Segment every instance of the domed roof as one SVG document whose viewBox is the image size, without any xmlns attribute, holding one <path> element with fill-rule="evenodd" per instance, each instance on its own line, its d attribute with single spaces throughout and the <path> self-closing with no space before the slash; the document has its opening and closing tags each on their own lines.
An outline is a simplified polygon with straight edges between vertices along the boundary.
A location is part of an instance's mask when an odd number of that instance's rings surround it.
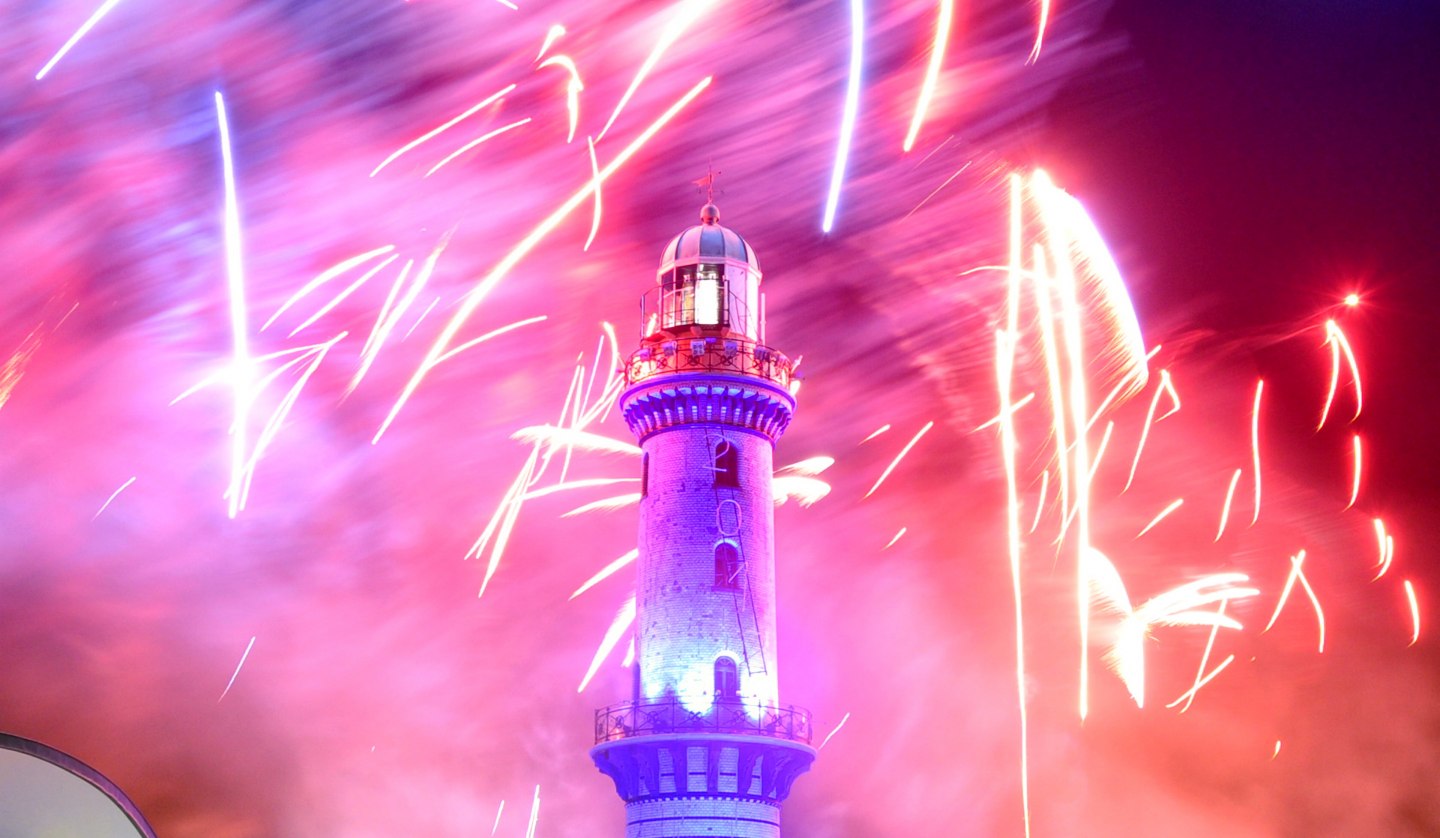
<svg viewBox="0 0 1440 838">
<path fill-rule="evenodd" d="M 662 275 L 676 267 L 704 263 L 730 262 L 748 266 L 758 279 L 760 270 L 755 253 L 738 233 L 719 224 L 719 209 L 713 204 L 707 204 L 701 211 L 700 224 L 687 229 L 671 240 L 664 250 L 659 270 Z"/>
</svg>

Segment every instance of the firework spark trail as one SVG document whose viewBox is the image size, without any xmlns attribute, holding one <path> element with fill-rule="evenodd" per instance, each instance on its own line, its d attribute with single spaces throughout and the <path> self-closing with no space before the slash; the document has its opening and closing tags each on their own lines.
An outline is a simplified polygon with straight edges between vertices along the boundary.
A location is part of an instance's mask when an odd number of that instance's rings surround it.
<svg viewBox="0 0 1440 838">
<path fill-rule="evenodd" d="M 827 735 L 817 749 L 817 751 L 823 749 L 828 742 L 836 735 L 849 719 L 851 714 L 846 712 L 839 723 Z"/>
<path fill-rule="evenodd" d="M 1014 375 L 1015 347 L 1014 332 L 996 331 L 997 362 L 996 366 L 1002 453 L 1007 489 L 1007 552 L 1011 573 L 1016 649 L 1015 662 L 1017 695 L 1020 723 L 1020 758 L 1024 831 L 1027 838 L 1030 833 L 1028 767 L 1028 719 L 1025 701 L 1025 654 L 1021 565 L 1021 547 L 1017 469 L 1015 461 L 1016 446 L 1011 389 Z M 1007 325 L 1015 325 L 1018 317 L 1018 292 L 1008 293 L 1009 302 L 1014 306 L 1007 309 Z M 1018 274 L 1011 274 L 1011 288 L 1018 288 Z"/>
<path fill-rule="evenodd" d="M 572 143 L 578 122 L 579 110 L 579 93 L 583 92 L 584 88 L 578 69 L 571 58 L 565 55 L 556 55 L 541 62 L 536 69 L 543 69 L 550 66 L 558 66 L 566 70 L 569 76 L 566 88 L 567 106 L 569 125 L 566 143 Z"/>
<path fill-rule="evenodd" d="M 1271 758 L 1272 762 L 1278 755 L 1281 749 L 1281 740 L 1276 740 Z"/>
<path fill-rule="evenodd" d="M 435 360 L 434 365 L 436 366 L 475 346 L 500 336 L 524 326 L 546 321 L 549 317 L 545 315 L 539 315 L 511 323 L 493 330 L 459 345 L 447 351 Z"/>
<path fill-rule="evenodd" d="M 1223 665 L 1207 676 L 1205 674 L 1216 637 L 1220 626 L 1218 622 L 1212 626 L 1196 672 L 1195 681 L 1192 687 L 1184 694 L 1166 706 L 1170 709 L 1184 700 L 1184 705 L 1179 712 L 1183 713 L 1187 711 L 1199 689 L 1223 668 Z M 1228 600 L 1221 600 L 1217 612 L 1217 617 L 1223 617 L 1228 604 Z"/>
<path fill-rule="evenodd" d="M 1213 541 L 1218 542 L 1225 530 L 1227 525 L 1235 492 L 1243 470 L 1237 468 L 1233 474 L 1226 493 L 1216 534 Z"/>
<path fill-rule="evenodd" d="M 251 390 L 252 361 L 249 355 L 247 315 L 239 211 L 228 122 L 223 94 L 215 90 L 214 96 L 221 149 L 224 190 L 223 229 L 227 284 L 232 336 L 232 357 L 230 373 L 232 380 L 234 415 L 230 431 L 231 474 L 227 491 L 229 516 L 232 520 L 244 508 L 246 497 L 245 463 L 249 405 L 253 397 Z"/>
<path fill-rule="evenodd" d="M 0 367 L 0 408 L 3 408 L 10 398 L 15 388 L 24 375 L 26 367 L 42 343 L 38 327 L 29 333 L 16 350 Z"/>
<path fill-rule="evenodd" d="M 1414 646 L 1418 641 L 1420 633 L 1420 618 L 1418 602 L 1414 587 L 1412 583 L 1409 579 L 1404 579 L 1403 584 L 1409 604 L 1412 623 L 1412 637 L 1409 646 Z"/>
<path fill-rule="evenodd" d="M 459 311 L 454 314 L 417 370 L 408 382 L 372 440 L 372 444 L 378 441 L 434 365 L 466 321 L 487 295 L 512 268 L 577 207 L 586 200 L 597 186 L 617 170 L 656 133 L 711 83 L 713 77 L 706 77 L 694 86 L 628 145 L 601 171 L 600 176 L 579 190 L 537 226 L 518 244 L 466 295 Z"/>
<path fill-rule="evenodd" d="M 651 71 L 671 45 L 714 4 L 717 0 L 688 0 L 677 5 L 679 10 L 663 29 L 659 38 L 609 118 L 596 137 L 597 142 L 605 136 L 625 106 Z"/>
<path fill-rule="evenodd" d="M 848 78 L 838 142 L 822 223 L 822 232 L 829 233 L 833 226 L 858 113 L 863 55 L 864 27 L 864 15 L 863 0 L 850 0 L 851 47 Z"/>
<path fill-rule="evenodd" d="M 1028 772 L 1028 710 L 1026 704 L 1026 668 L 1021 553 L 1022 542 L 1019 532 L 1019 505 L 1016 457 L 1018 446 L 1013 415 L 1012 391 L 1019 329 L 1023 252 L 1021 235 L 1023 188 L 1019 173 L 1011 173 L 1008 178 L 1009 206 L 1009 264 L 1007 273 L 1005 307 L 1005 329 L 996 333 L 996 378 L 999 403 L 1000 438 L 1007 493 L 1007 557 L 1011 574 L 1015 643 L 1015 672 L 1019 730 L 1020 772 L 1023 828 L 1026 838 L 1030 836 L 1030 802 Z"/>
<path fill-rule="evenodd" d="M 260 331 L 265 331 L 283 314 L 296 303 L 329 281 L 374 258 L 395 250 L 394 244 L 383 246 L 348 258 L 324 270 L 283 303 L 261 327 Z M 344 299 L 354 288 L 342 293 L 338 299 Z M 382 267 L 397 257 L 392 257 L 379 265 Z M 313 320 L 299 326 L 295 331 L 302 329 Z M 364 278 L 373 275 L 373 271 Z"/>
<path fill-rule="evenodd" d="M 1138 608 L 1132 608 L 1125 586 L 1112 562 L 1099 550 L 1092 548 L 1087 552 L 1093 596 L 1121 617 L 1116 640 L 1105 658 L 1122 680 L 1138 707 L 1144 707 L 1145 679 L 1144 642 L 1154 626 L 1213 626 L 1241 630 L 1243 625 L 1222 613 L 1197 610 L 1214 603 L 1257 596 L 1259 589 L 1240 586 L 1249 579 L 1245 574 L 1230 573 L 1207 576 L 1156 595 Z"/>
<path fill-rule="evenodd" d="M 504 808 L 505 802 L 502 798 L 499 805 L 492 829 L 492 836 L 496 835 Z"/>
<path fill-rule="evenodd" d="M 639 552 L 638 547 L 628 552 L 610 563 L 581 585 L 570 595 L 569 600 L 574 599 L 600 582 L 637 560 Z"/>
<path fill-rule="evenodd" d="M 1252 410 L 1251 425 L 1251 440 L 1254 494 L 1254 504 L 1251 525 L 1257 524 L 1261 506 L 1261 462 L 1259 432 L 1259 419 L 1264 380 L 1262 379 L 1257 382 Z"/>
<path fill-rule="evenodd" d="M 563 25 L 559 24 L 554 24 L 548 29 L 544 40 L 535 60 L 537 63 L 541 59 L 558 38 L 563 37 L 567 31 Z"/>
<path fill-rule="evenodd" d="M 828 495 L 832 487 L 826 482 L 813 476 L 793 475 L 778 475 L 772 478 L 775 505 L 782 505 L 791 499 L 796 500 L 802 508 L 811 506 Z"/>
<path fill-rule="evenodd" d="M 891 429 L 891 425 L 887 423 L 883 425 L 861 440 L 859 444 L 863 444 L 886 432 Z"/>
<path fill-rule="evenodd" d="M 1235 655 L 1231 654 L 1210 672 L 1201 677 L 1197 674 L 1197 680 L 1194 685 L 1172 702 L 1166 705 L 1167 709 L 1172 708 L 1183 701 L 1187 702 L 1180 712 L 1184 712 L 1189 706 L 1197 692 L 1222 672 L 1231 663 L 1235 660 Z"/>
<path fill-rule="evenodd" d="M 404 282 L 409 266 L 401 272 L 361 352 L 361 364 L 352 378 L 345 392 L 347 396 L 359 385 L 375 361 L 388 338 L 423 290 L 434 271 L 455 230 L 451 228 L 431 252 L 403 297 L 391 307 L 396 293 Z"/>
<path fill-rule="evenodd" d="M 1011 405 L 1011 413 L 1015 412 L 1027 405 L 1034 400 L 1036 393 L 1032 391 Z M 989 427 L 999 425 L 1000 419 L 998 414 L 975 428 L 973 432 L 977 432 L 985 429 Z"/>
<path fill-rule="evenodd" d="M 1041 487 L 1036 504 L 1036 510 L 1034 518 L 1028 532 L 1032 534 L 1036 531 L 1044 511 L 1048 491 L 1049 479 L 1049 469 L 1044 469 L 1041 475 Z"/>
<path fill-rule="evenodd" d="M 1129 474 L 1122 492 L 1128 490 L 1133 482 L 1136 471 L 1153 423 L 1160 421 L 1180 410 L 1180 401 L 1167 369 L 1161 369 L 1159 373 L 1160 381 L 1150 403 Z M 1171 398 L 1171 409 L 1164 415 L 1156 418 L 1155 414 L 1161 395 L 1168 393 Z"/>
<path fill-rule="evenodd" d="M 1169 504 L 1146 525 L 1135 537 L 1137 539 L 1143 536 L 1182 505 L 1185 499 L 1179 498 Z"/>
<path fill-rule="evenodd" d="M 929 202 L 930 200 L 970 167 L 971 162 L 967 161 L 931 192 L 902 217 L 902 220 L 907 219 Z"/>
<path fill-rule="evenodd" d="M 441 168 L 469 151 L 495 137 L 525 125 L 533 120 L 529 116 L 488 132 L 478 138 L 467 143 L 441 160 L 427 171 L 423 177 L 428 178 Z"/>
<path fill-rule="evenodd" d="M 121 0 L 106 0 L 80 27 L 36 74 L 34 78 L 38 81 L 42 80 L 65 55 L 106 15 L 118 4 Z"/>
<path fill-rule="evenodd" d="M 1086 424 L 1086 432 L 1092 429 L 1095 423 L 1120 396 L 1126 387 L 1130 385 L 1137 372 L 1136 368 L 1132 369 L 1123 376 L 1100 403 Z M 1148 364 L 1163 347 L 1158 344 L 1149 350 L 1144 359 L 1144 368 L 1148 376 Z M 1174 397 L 1178 402 L 1178 393 L 1174 393 Z"/>
<path fill-rule="evenodd" d="M 1051 0 L 1039 0 L 1039 10 L 1037 24 L 1036 38 L 1027 62 L 1033 64 L 1038 60 L 1042 49 L 1043 41 L 1048 25 L 1051 9 Z"/>
<path fill-rule="evenodd" d="M 902 449 L 882 473 L 873 486 L 862 497 L 867 498 L 874 493 L 914 446 L 934 425 L 934 421 L 929 421 L 921 429 Z"/>
<path fill-rule="evenodd" d="M 304 363 L 310 361 L 273 410 L 257 437 L 244 468 L 243 493 L 248 496 L 250 486 L 260 459 L 265 453 L 285 421 L 303 389 L 333 347 L 347 336 L 348 332 L 342 332 L 327 343 L 281 352 L 276 355 L 292 353 L 298 356 L 270 373 L 253 389 L 255 394 L 265 391 L 279 376 Z"/>
<path fill-rule="evenodd" d="M 1377 565 L 1379 569 L 1377 575 L 1370 581 L 1375 581 L 1384 576 L 1392 563 L 1394 551 L 1394 542 L 1393 537 L 1387 533 L 1382 519 L 1376 517 L 1373 521 L 1379 547 Z"/>
<path fill-rule="evenodd" d="M 814 476 L 821 474 L 835 464 L 835 458 L 822 455 L 813 457 L 784 466 L 774 471 L 775 476 L 791 475 Z"/>
<path fill-rule="evenodd" d="M 1273 626 L 1284 607 L 1297 580 L 1306 592 L 1316 614 L 1319 635 L 1318 653 L 1324 652 L 1326 628 L 1323 610 L 1302 568 L 1307 552 L 1302 549 L 1294 556 L 1290 556 L 1291 571 L 1286 580 L 1274 611 L 1269 621 L 1260 633 L 1266 633 Z"/>
<path fill-rule="evenodd" d="M 903 144 L 903 151 L 907 152 L 911 151 L 927 113 L 930 101 L 933 95 L 943 63 L 953 18 L 953 0 L 939 0 L 939 14 L 929 62 L 911 123 Z"/>
<path fill-rule="evenodd" d="M 303 322 L 290 331 L 288 337 L 293 337 L 323 317 L 365 284 L 378 273 L 398 259 L 399 255 L 391 255 L 363 274 Z M 278 317 L 280 312 L 270 319 Z"/>
<path fill-rule="evenodd" d="M 909 528 L 902 526 L 887 544 L 882 547 L 882 551 L 888 549 L 900 540 L 906 533 Z"/>
<path fill-rule="evenodd" d="M 540 445 L 533 446 L 529 455 L 482 533 L 465 557 L 479 557 L 486 547 L 490 546 L 490 556 L 478 595 L 482 597 L 499 564 L 510 531 L 522 505 L 522 497 L 532 477 L 540 455 Z"/>
<path fill-rule="evenodd" d="M 1054 319 L 1049 291 L 1039 282 L 1031 282 L 1040 330 L 1042 354 L 1047 386 L 1046 395 L 1050 407 L 1051 429 L 1055 439 L 1057 472 L 1057 488 L 1063 526 L 1057 538 L 1062 541 L 1070 521 L 1070 471 L 1068 433 L 1064 417 L 1061 369 L 1054 325 Z M 1022 223 L 1020 211 L 1017 207 L 1012 210 L 1011 223 L 1012 249 L 1019 248 L 1018 240 Z M 1046 271 L 1044 252 L 1037 246 L 1033 252 L 1037 275 L 1043 275 Z M 1010 283 L 1014 295 L 1018 295 L 1020 270 L 1017 266 L 1012 273 L 1015 278 Z M 1011 259 L 1021 259 L 1018 251 Z M 1012 204 L 1020 199 L 1012 197 Z M 1018 299 L 1014 303 L 1018 310 Z"/>
<path fill-rule="evenodd" d="M 233 685 L 251 650 L 257 637 L 252 636 L 235 670 L 221 695 L 217 701 L 218 704 L 228 693 Z"/>
<path fill-rule="evenodd" d="M 558 483 L 524 493 L 519 499 L 523 501 L 532 500 L 562 491 L 590 488 L 619 483 L 639 483 L 641 478 L 618 477 L 620 478 L 589 478 Z"/>
<path fill-rule="evenodd" d="M 92 517 L 92 521 L 98 518 L 108 507 L 123 490 L 127 488 L 137 480 L 136 476 L 132 476 L 113 492 L 104 502 Z"/>
<path fill-rule="evenodd" d="M 372 178 L 393 161 L 405 153 L 445 131 L 489 105 L 504 97 L 516 89 L 517 84 L 512 84 L 495 93 L 443 124 L 406 144 L 383 160 L 370 174 Z"/>
<path fill-rule="evenodd" d="M 401 340 L 402 342 L 410 337 L 416 329 L 428 316 L 439 303 L 442 299 L 437 296 L 431 302 L 421 313 L 406 331 Z"/>
<path fill-rule="evenodd" d="M 577 692 L 582 692 L 596 673 L 602 664 L 632 625 L 636 617 L 636 596 L 633 592 L 617 612 L 612 624 L 606 632 L 590 664 L 589 668 L 580 682 Z"/>
<path fill-rule="evenodd" d="M 614 511 L 638 504 L 642 497 L 641 493 L 635 492 L 601 499 L 587 503 L 563 513 L 560 517 L 565 518 L 577 516 L 596 511 Z M 777 500 L 777 504 L 783 502 Z"/>
<path fill-rule="evenodd" d="M 1334 320 L 1326 320 L 1326 343 L 1331 347 L 1332 367 L 1330 385 L 1317 429 L 1323 428 L 1328 416 L 1338 386 L 1341 355 L 1343 354 L 1351 375 L 1355 399 L 1355 411 L 1351 419 L 1352 422 L 1360 416 L 1363 402 L 1361 379 L 1357 360 L 1346 336 Z"/>
<path fill-rule="evenodd" d="M 599 175 L 600 170 L 595 150 L 594 136 L 587 136 L 588 154 L 592 170 L 592 177 L 594 184 L 594 199 L 591 229 L 582 250 L 587 253 L 598 233 L 602 217 L 602 196 Z"/>
<path fill-rule="evenodd" d="M 569 427 L 558 427 L 550 425 L 541 425 L 522 428 L 511 435 L 512 439 L 528 443 L 541 443 L 548 446 L 572 446 L 581 450 L 602 453 L 614 453 L 639 456 L 642 452 L 639 446 L 594 433 Z"/>
<path fill-rule="evenodd" d="M 1352 449 L 1353 453 L 1352 474 L 1352 484 L 1349 499 L 1344 509 L 1347 510 L 1354 506 L 1360 491 L 1362 472 L 1362 446 L 1360 434 L 1352 434 Z"/>
<path fill-rule="evenodd" d="M 533 801 L 526 833 L 526 838 L 534 838 L 536 828 L 538 824 L 540 805 L 540 786 L 537 784 L 535 788 Z"/>
<path fill-rule="evenodd" d="M 636 644 L 633 631 L 626 649 L 626 653 L 622 661 L 622 668 L 629 668 L 634 664 L 636 653 Z"/>
</svg>

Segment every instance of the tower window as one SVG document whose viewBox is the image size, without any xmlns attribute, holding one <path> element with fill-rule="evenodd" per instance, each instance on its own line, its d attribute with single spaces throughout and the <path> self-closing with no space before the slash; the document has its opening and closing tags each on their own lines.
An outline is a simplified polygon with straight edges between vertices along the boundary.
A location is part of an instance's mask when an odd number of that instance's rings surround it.
<svg viewBox="0 0 1440 838">
<path fill-rule="evenodd" d="M 647 452 L 642 454 L 641 494 L 641 498 L 648 497 L 648 468 L 649 454 Z"/>
<path fill-rule="evenodd" d="M 742 571 L 739 552 L 735 544 L 728 541 L 722 541 L 715 547 L 715 588 L 739 589 L 741 585 L 741 575 Z"/>
<path fill-rule="evenodd" d="M 738 451 L 728 440 L 722 439 L 716 445 L 714 451 L 714 487 L 724 487 L 739 488 L 738 461 Z"/>
<path fill-rule="evenodd" d="M 722 656 L 716 659 L 714 666 L 714 689 L 717 700 L 732 699 L 739 698 L 739 682 L 736 662 L 728 656 Z"/>
</svg>

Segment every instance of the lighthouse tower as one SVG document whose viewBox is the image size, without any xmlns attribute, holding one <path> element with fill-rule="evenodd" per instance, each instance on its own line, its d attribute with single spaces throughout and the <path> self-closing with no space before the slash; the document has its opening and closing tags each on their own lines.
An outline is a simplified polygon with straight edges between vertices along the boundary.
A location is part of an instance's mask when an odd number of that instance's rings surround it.
<svg viewBox="0 0 1440 838">
<path fill-rule="evenodd" d="M 773 524 L 773 448 L 794 414 L 790 359 L 766 345 L 760 269 L 754 252 L 737 233 L 719 224 L 719 209 L 707 203 L 699 222 L 669 242 L 662 255 L 657 287 L 642 299 L 642 340 L 625 369 L 627 387 L 619 398 L 623 416 L 642 447 L 634 693 L 631 700 L 597 711 L 592 758 L 626 803 L 627 838 L 665 836 L 780 837 L 780 808 L 795 778 L 809 768 L 815 756 L 808 711 L 779 704 Z"/>
</svg>

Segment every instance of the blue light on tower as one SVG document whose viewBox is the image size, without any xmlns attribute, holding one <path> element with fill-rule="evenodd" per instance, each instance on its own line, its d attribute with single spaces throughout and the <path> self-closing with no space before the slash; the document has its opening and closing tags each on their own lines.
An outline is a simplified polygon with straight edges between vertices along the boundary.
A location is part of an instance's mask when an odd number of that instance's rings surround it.
<svg viewBox="0 0 1440 838">
<path fill-rule="evenodd" d="M 627 838 L 701 835 L 728 838 L 779 838 L 780 808 L 795 778 L 809 768 L 814 758 L 809 712 L 779 703 L 775 608 L 773 516 L 773 448 L 793 416 L 792 365 L 787 356 L 766 346 L 761 274 L 754 252 L 737 233 L 719 225 L 719 209 L 709 203 L 701 211 L 701 223 L 682 232 L 664 249 L 656 288 L 644 297 L 641 346 L 628 360 L 620 409 L 642 448 L 636 635 L 636 676 L 632 700 L 597 711 L 593 761 L 612 781 L 626 805 Z"/>
</svg>

